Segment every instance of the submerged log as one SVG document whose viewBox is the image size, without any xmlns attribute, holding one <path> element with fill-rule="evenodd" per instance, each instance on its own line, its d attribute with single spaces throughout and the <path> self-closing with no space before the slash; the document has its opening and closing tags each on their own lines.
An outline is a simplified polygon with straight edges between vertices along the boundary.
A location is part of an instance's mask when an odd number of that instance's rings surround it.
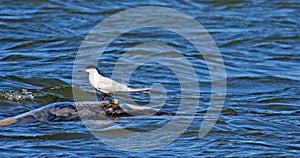
<svg viewBox="0 0 300 158">
<path fill-rule="evenodd" d="M 6 126 L 11 124 L 20 123 L 42 121 L 78 121 L 83 119 L 88 120 L 88 119 L 92 120 L 107 119 L 114 119 L 122 117 L 137 116 L 172 116 L 173 114 L 171 113 L 158 111 L 153 109 L 139 106 L 129 105 L 124 106 L 124 105 L 105 102 L 61 102 L 57 103 L 49 104 L 40 108 L 21 114 L 16 116 L 0 120 L 0 126 Z"/>
</svg>

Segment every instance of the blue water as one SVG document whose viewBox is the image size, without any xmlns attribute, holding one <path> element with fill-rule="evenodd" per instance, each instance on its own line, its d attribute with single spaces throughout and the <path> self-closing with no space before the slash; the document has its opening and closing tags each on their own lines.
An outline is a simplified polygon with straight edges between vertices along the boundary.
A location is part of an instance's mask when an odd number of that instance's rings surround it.
<svg viewBox="0 0 300 158">
<path fill-rule="evenodd" d="M 160 2 L 156 1 L 140 2 L 121 1 L 117 2 L 89 1 L 90 2 L 72 1 L 64 2 L 53 0 L 46 2 L 38 1 L 1 1 L 0 8 L 0 73 L 0 91 L 11 90 L 18 91 L 23 88 L 36 94 L 34 100 L 26 99 L 19 101 L 0 98 L 0 119 L 17 115 L 43 106 L 50 103 L 64 101 L 73 101 L 72 88 L 72 75 L 75 58 L 81 43 L 89 32 L 100 22 L 109 16 L 129 8 L 148 5 L 161 6 L 175 9 L 196 19 L 210 34 L 218 47 L 223 58 L 227 77 L 227 88 L 225 104 L 218 120 L 213 129 L 205 137 L 198 137 L 198 131 L 203 117 L 196 117 L 187 130 L 175 141 L 165 146 L 155 150 L 146 152 L 127 152 L 116 149 L 105 144 L 92 135 L 82 122 L 41 122 L 25 124 L 17 124 L 0 128 L 0 157 L 23 156 L 50 157 L 64 156 L 73 157 L 78 156 L 92 157 L 146 157 L 167 156 L 171 157 L 196 156 L 218 157 L 229 156 L 244 156 L 295 157 L 299 156 L 300 147 L 300 118 L 299 113 L 300 75 L 300 45 L 300 19 L 300 3 L 296 0 L 286 1 L 280 0 L 268 1 L 264 0 L 254 1 L 192 1 L 178 0 L 170 2 Z M 189 41 L 172 32 L 155 28 L 133 30 L 115 39 L 107 48 L 98 64 L 104 76 L 111 77 L 117 60 L 129 49 L 144 42 L 161 42 L 169 45 L 180 51 L 192 64 L 199 82 L 200 94 L 199 98 L 198 113 L 205 114 L 211 94 L 211 86 L 209 73 L 205 61 L 202 56 Z M 167 67 L 152 62 L 142 66 L 132 74 L 129 84 L 134 87 L 147 87 L 154 83 L 159 83 L 164 86 L 168 93 L 164 109 L 177 112 L 181 94 L 180 86 L 177 76 Z M 132 93 L 131 96 L 138 105 L 146 106 L 150 101 L 149 94 Z M 132 130 L 140 130 L 145 121 L 123 120 Z M 84 91 L 92 90 L 86 79 L 86 74 L 82 74 L 82 81 L 84 85 L 76 87 Z M 165 124 L 169 119 L 151 122 L 150 118 L 149 127 L 155 129 Z M 120 23 L 127 26 L 126 19 Z M 162 94 L 155 92 L 158 98 Z"/>
</svg>

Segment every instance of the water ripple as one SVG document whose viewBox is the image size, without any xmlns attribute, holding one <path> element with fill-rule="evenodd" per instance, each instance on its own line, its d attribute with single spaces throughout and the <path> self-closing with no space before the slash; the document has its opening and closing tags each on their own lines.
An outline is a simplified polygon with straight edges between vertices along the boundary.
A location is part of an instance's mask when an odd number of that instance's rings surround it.
<svg viewBox="0 0 300 158">
<path fill-rule="evenodd" d="M 64 2 L 56 0 L 45 1 L 14 1 L 2 0 L 0 4 L 0 33 L 1 37 L 0 56 L 0 94 L 4 94 L 4 91 L 19 94 L 22 88 L 34 94 L 34 100 L 8 100 L 4 97 L 0 97 L 0 117 L 4 118 L 22 113 L 42 106 L 51 102 L 62 101 L 72 101 L 72 89 L 71 85 L 73 65 L 77 50 L 87 33 L 99 22 L 105 18 L 118 12 L 132 7 L 150 5 L 171 7 L 191 16 L 201 23 L 209 32 L 219 47 L 225 63 L 227 76 L 227 96 L 221 116 L 212 131 L 206 136 L 202 138 L 198 137 L 199 127 L 210 101 L 211 90 L 210 73 L 207 68 L 202 52 L 198 52 L 187 40 L 174 33 L 164 30 L 144 28 L 131 31 L 114 40 L 100 58 L 99 65 L 102 69 L 104 75 L 110 77 L 116 62 L 128 49 L 145 42 L 161 42 L 169 45 L 179 50 L 193 65 L 199 79 L 200 89 L 200 102 L 198 115 L 185 133 L 176 141 L 160 149 L 144 153 L 125 153 L 114 149 L 100 142 L 89 133 L 80 122 L 64 122 L 56 123 L 44 122 L 0 128 L 1 145 L 0 149 L 2 156 L 49 156 L 68 156 L 103 157 L 112 156 L 139 157 L 147 155 L 154 157 L 162 156 L 175 157 L 187 156 L 192 157 L 237 157 L 241 156 L 252 157 L 262 156 L 273 157 L 299 157 L 299 126 L 300 83 L 299 54 L 299 16 L 300 3 L 294 0 L 290 1 L 275 0 L 247 1 L 234 0 L 224 1 L 212 1 L 178 0 L 170 2 L 154 1 L 147 2 L 111 1 L 70 1 Z M 176 111 L 180 97 L 180 86 L 177 76 L 164 66 L 148 63 L 137 69 L 131 77 L 130 84 L 134 86 L 145 86 L 155 81 L 162 83 L 169 91 L 170 100 L 165 108 L 172 111 Z M 139 127 L 149 128 L 163 126 L 168 119 L 152 121 L 146 118 L 139 121 L 127 120 L 128 128 L 134 131 L 140 131 Z M 133 94 L 133 98 L 147 100 L 148 96 Z M 82 76 L 82 84 L 89 86 L 86 76 Z M 127 19 L 123 19 L 119 24 L 124 26 L 128 25 Z M 187 71 L 179 63 L 178 68 Z M 144 127 L 143 120 L 149 125 Z M 89 53 L 94 55 L 97 51 Z M 132 59 L 127 59 L 130 64 Z"/>
</svg>

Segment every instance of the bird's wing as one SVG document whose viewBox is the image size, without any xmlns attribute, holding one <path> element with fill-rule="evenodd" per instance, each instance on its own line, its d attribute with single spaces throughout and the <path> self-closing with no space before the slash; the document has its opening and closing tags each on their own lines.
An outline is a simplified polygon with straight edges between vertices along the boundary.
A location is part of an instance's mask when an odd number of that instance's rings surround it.
<svg viewBox="0 0 300 158">
<path fill-rule="evenodd" d="M 128 86 L 124 84 L 119 83 L 109 78 L 101 76 L 99 76 L 99 79 L 97 81 L 96 86 L 95 88 L 100 91 L 104 93 L 110 93 L 122 91 L 128 91 Z"/>
</svg>

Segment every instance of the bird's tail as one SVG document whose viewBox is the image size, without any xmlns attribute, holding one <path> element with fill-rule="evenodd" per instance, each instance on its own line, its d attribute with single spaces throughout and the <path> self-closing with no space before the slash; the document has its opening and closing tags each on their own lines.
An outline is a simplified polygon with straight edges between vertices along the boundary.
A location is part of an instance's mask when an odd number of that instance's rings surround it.
<svg viewBox="0 0 300 158">
<path fill-rule="evenodd" d="M 131 92 L 140 92 L 149 93 L 151 89 L 149 88 L 129 88 L 128 91 Z"/>
</svg>

